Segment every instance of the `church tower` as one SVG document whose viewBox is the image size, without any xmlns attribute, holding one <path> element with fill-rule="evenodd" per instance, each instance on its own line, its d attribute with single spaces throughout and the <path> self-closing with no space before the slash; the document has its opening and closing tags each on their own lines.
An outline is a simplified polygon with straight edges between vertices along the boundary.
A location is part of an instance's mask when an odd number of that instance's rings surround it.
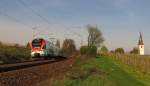
<svg viewBox="0 0 150 86">
<path fill-rule="evenodd" d="M 141 32 L 140 31 L 140 35 L 138 43 L 139 53 L 140 55 L 144 55 L 144 43 Z"/>
</svg>

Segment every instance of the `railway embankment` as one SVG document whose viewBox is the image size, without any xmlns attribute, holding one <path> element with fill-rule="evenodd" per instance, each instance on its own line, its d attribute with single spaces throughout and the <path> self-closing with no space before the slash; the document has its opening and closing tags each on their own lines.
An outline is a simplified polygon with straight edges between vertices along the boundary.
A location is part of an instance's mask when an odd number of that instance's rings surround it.
<svg viewBox="0 0 150 86">
<path fill-rule="evenodd" d="M 46 86 L 52 82 L 52 80 L 57 79 L 61 79 L 66 76 L 67 71 L 71 69 L 72 65 L 75 61 L 75 58 L 73 57 L 68 58 L 70 59 L 61 60 L 51 63 L 43 64 L 29 67 L 16 70 L 9 71 L 5 72 L 1 72 L 0 75 L 0 86 Z"/>
</svg>

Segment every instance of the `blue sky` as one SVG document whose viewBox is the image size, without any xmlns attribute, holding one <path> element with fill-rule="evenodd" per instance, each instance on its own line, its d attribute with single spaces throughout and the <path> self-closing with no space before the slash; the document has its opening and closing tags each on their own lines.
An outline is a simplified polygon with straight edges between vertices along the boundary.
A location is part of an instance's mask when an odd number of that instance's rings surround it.
<svg viewBox="0 0 150 86">
<path fill-rule="evenodd" d="M 87 24 L 96 25 L 101 29 L 105 38 L 105 45 L 109 47 L 110 49 L 114 49 L 118 47 L 122 47 L 126 49 L 128 51 L 132 49 L 133 47 L 137 46 L 138 36 L 139 38 L 139 32 L 143 32 L 144 42 L 145 40 L 146 53 L 150 53 L 150 38 L 149 40 L 150 34 L 149 35 L 150 29 L 150 23 L 149 25 L 150 19 L 150 10 L 149 12 L 150 6 L 150 1 L 148 0 L 22 0 L 25 4 L 26 5 L 22 4 L 19 0 L 1 0 L 0 3 L 0 40 L 6 42 L 8 42 L 24 44 L 30 40 L 31 38 L 32 33 L 32 29 L 30 28 L 37 27 L 40 31 L 42 30 L 46 30 L 45 33 L 52 34 L 51 37 L 56 37 L 61 40 L 67 37 L 70 38 L 74 38 L 76 42 L 79 46 L 80 42 L 81 39 L 85 40 L 86 42 L 87 33 L 86 28 L 85 30 Z M 74 36 L 77 35 L 71 32 L 72 31 L 76 33 L 81 34 L 82 38 L 78 36 Z M 42 19 L 39 15 L 43 17 L 45 19 Z"/>
</svg>

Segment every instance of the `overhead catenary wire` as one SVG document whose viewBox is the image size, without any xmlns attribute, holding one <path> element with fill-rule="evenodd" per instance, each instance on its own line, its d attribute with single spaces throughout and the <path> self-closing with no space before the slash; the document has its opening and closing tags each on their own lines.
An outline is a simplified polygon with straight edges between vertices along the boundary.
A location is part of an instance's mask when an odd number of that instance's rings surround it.
<svg viewBox="0 0 150 86">
<path fill-rule="evenodd" d="M 24 0 L 17 0 L 19 3 L 27 9 L 31 11 L 29 12 L 31 12 L 35 15 L 37 16 L 42 20 L 49 25 L 50 25 L 49 20 L 47 20 L 47 18 L 39 13 L 38 14 L 37 10 L 33 9 L 34 8 L 29 5 L 28 6 L 28 2 L 27 4 Z M 3 14 L 5 13 L 2 14 L 8 17 L 18 23 L 22 24 L 27 27 L 32 28 L 33 31 L 33 27 L 30 26 L 24 23 L 23 23 L 16 18 L 7 14 Z M 75 32 L 71 30 L 69 30 L 71 29 L 65 26 L 64 27 L 65 29 L 70 32 L 76 35 L 82 39 L 81 34 Z M 41 33 L 40 31 L 38 34 Z"/>
<path fill-rule="evenodd" d="M 26 27 L 31 28 L 32 28 L 34 27 L 30 25 L 25 23 L 14 16 L 13 16 L 9 13 L 10 14 L 6 13 L 9 11 L 4 7 L 0 7 L 0 15 L 7 17 L 8 19 L 13 21 L 19 24 L 21 24 Z M 1 4 L 3 3 L 4 4 L 2 1 Z"/>
<path fill-rule="evenodd" d="M 0 15 L 2 15 L 8 18 L 10 19 L 8 20 L 13 20 L 15 22 L 19 24 L 21 24 L 26 27 L 33 29 L 34 27 L 31 26 L 26 24 L 27 23 L 24 23 L 20 21 L 16 18 L 10 15 L 9 15 L 6 13 L 0 11 Z M 31 38 L 30 42 L 32 40 Z"/>
<path fill-rule="evenodd" d="M 21 0 L 17 0 L 19 3 L 31 12 L 38 17 L 47 24 L 50 25 L 51 25 L 51 24 L 47 18 L 39 13 L 40 12 L 36 12 L 38 11 L 34 9 L 26 3 L 24 2 L 26 1 Z M 46 30 L 39 31 L 41 32 L 34 33 L 35 32 L 35 29 L 31 29 L 34 30 L 33 35 L 33 37 L 34 37 L 40 34 Z M 36 29 L 37 29 L 37 28 L 36 27 Z M 48 28 L 47 27 L 47 29 L 48 29 Z"/>
<path fill-rule="evenodd" d="M 10 15 L 9 15 L 6 13 L 0 11 L 0 15 L 2 15 L 10 19 L 11 20 L 12 20 L 17 23 L 20 24 L 25 25 L 23 26 L 30 28 L 34 28 L 32 26 L 28 25 L 27 24 L 22 22 L 16 18 Z"/>
<path fill-rule="evenodd" d="M 39 13 L 34 9 L 31 7 L 26 3 L 22 0 L 17 0 L 18 2 L 26 8 L 27 8 L 34 14 L 44 21 L 44 22 L 48 24 L 48 25 L 51 24 L 46 18 Z"/>
<path fill-rule="evenodd" d="M 81 41 L 80 45 L 83 46 L 83 36 L 79 33 L 76 32 L 72 30 L 69 29 L 71 28 L 66 27 L 65 29 L 70 32 L 71 32 L 75 35 L 79 37 Z M 74 27 L 77 28 L 82 28 L 80 27 Z M 66 34 L 69 35 L 71 34 Z"/>
<path fill-rule="evenodd" d="M 34 9 L 29 6 L 22 0 L 16 0 L 25 7 L 29 9 L 30 9 L 31 12 L 35 14 L 35 15 L 39 17 L 48 24 L 50 25 L 52 23 L 48 23 L 50 22 L 46 19 L 47 18 L 41 15 L 41 14 L 36 11 L 34 10 L 36 9 Z M 79 36 L 79 34 L 75 33 L 76 32 L 70 31 L 77 35 Z M 66 25 L 65 28 L 67 29 Z M 80 36 L 81 36 L 82 35 L 80 35 Z"/>
<path fill-rule="evenodd" d="M 30 7 L 29 5 L 27 5 L 27 3 L 24 2 L 23 0 L 17 0 L 19 3 L 22 4 L 24 7 L 28 8 L 32 13 L 34 13 L 36 16 L 40 17 L 45 22 L 50 25 L 51 23 L 49 23 L 49 21 L 47 20 L 48 19 L 39 13 L 36 10 Z M 73 32 L 73 33 L 79 36 L 79 34 Z M 67 29 L 66 25 L 65 27 Z M 71 31 L 72 32 L 72 31 Z M 81 35 L 80 35 L 81 36 Z"/>
</svg>

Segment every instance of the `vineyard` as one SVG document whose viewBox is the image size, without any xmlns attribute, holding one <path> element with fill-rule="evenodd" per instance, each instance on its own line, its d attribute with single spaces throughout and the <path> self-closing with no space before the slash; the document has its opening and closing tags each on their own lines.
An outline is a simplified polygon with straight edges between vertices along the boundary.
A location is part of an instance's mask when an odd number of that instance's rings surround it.
<svg viewBox="0 0 150 86">
<path fill-rule="evenodd" d="M 114 54 L 109 54 L 109 56 L 116 60 L 120 61 L 125 64 L 126 64 L 131 67 L 133 67 L 134 71 L 138 71 L 144 74 L 150 74 L 150 56 L 146 56 L 134 55 L 128 55 Z"/>
<path fill-rule="evenodd" d="M 75 65 L 74 64 L 72 70 L 70 73 L 64 80 L 59 80 L 52 84 L 54 85 L 51 86 L 149 86 L 150 78 L 148 73 L 149 72 L 145 73 L 142 71 L 137 71 L 141 69 L 139 68 L 134 68 L 134 65 L 125 63 L 127 61 L 122 62 L 123 59 L 116 59 L 119 58 L 114 55 L 113 56 L 115 57 L 106 56 L 101 56 L 93 57 L 83 56 L 85 57 L 77 61 Z M 116 55 L 118 56 L 121 58 L 123 58 L 123 55 L 120 55 L 122 56 Z M 141 58 L 142 60 L 141 56 L 139 57 L 137 57 L 137 59 Z M 139 62 L 144 62 L 142 61 L 146 59 L 144 59 Z M 124 59 L 127 59 L 127 57 L 125 58 L 124 56 Z M 131 58 L 130 60 L 132 60 Z"/>
</svg>

